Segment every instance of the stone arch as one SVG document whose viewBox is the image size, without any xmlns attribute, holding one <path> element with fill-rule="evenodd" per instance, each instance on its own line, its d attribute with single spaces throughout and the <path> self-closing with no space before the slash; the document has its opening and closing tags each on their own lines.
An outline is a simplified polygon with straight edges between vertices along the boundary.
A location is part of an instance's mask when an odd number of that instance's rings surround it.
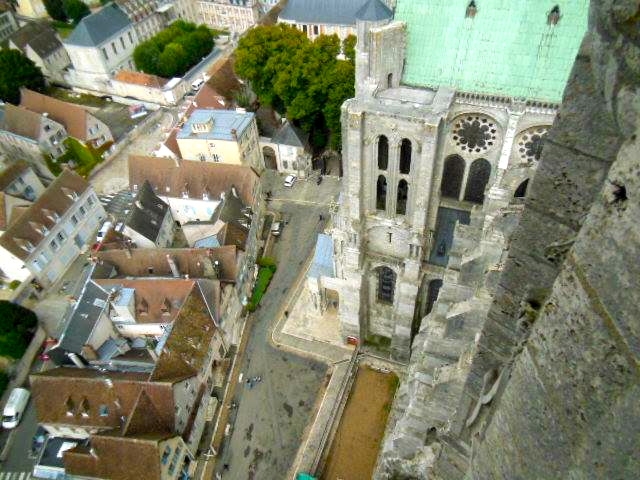
<svg viewBox="0 0 640 480">
<path fill-rule="evenodd" d="M 264 146 L 262 151 L 264 160 L 265 168 L 270 169 L 277 170 L 277 159 L 275 151 L 272 147 L 268 146 Z"/>
<path fill-rule="evenodd" d="M 377 152 L 377 164 L 379 170 L 387 170 L 388 166 L 389 147 L 389 143 L 387 137 L 382 135 L 378 137 Z"/>
<path fill-rule="evenodd" d="M 379 175 L 377 180 L 376 189 L 376 210 L 386 210 L 387 186 L 387 181 L 385 175 Z"/>
<path fill-rule="evenodd" d="M 405 179 L 401 179 L 398 184 L 396 204 L 396 214 L 401 215 L 405 215 L 406 211 L 408 195 L 408 190 L 409 188 L 408 183 Z"/>
<path fill-rule="evenodd" d="M 441 185 L 441 196 L 452 198 L 459 199 L 462 186 L 462 182 L 464 177 L 465 163 L 464 159 L 458 155 L 450 155 L 445 159 Z"/>
<path fill-rule="evenodd" d="M 401 142 L 399 170 L 401 174 L 410 174 L 412 155 L 412 143 L 408 138 L 403 138 Z"/>
<path fill-rule="evenodd" d="M 389 73 L 387 76 L 387 88 L 392 88 L 393 84 L 393 73 Z"/>
<path fill-rule="evenodd" d="M 481 158 L 473 161 L 470 167 L 467 183 L 465 191 L 464 200 L 476 203 L 482 204 L 484 200 L 484 193 L 491 174 L 491 164 L 485 159 Z"/>
<path fill-rule="evenodd" d="M 514 198 L 523 198 L 526 196 L 528 188 L 529 183 L 529 179 L 527 178 L 519 184 L 519 185 L 516 189 L 514 194 Z"/>
<path fill-rule="evenodd" d="M 394 299 L 396 278 L 397 276 L 393 270 L 387 266 L 380 266 L 375 269 L 377 280 L 377 289 L 376 298 L 378 303 L 393 304 Z"/>
</svg>

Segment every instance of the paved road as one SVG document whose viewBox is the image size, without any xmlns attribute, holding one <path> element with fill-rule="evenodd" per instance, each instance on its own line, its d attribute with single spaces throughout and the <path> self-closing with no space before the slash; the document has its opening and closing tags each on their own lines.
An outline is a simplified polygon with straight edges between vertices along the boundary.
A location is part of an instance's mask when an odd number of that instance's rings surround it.
<svg viewBox="0 0 640 480">
<path fill-rule="evenodd" d="M 280 238 L 275 241 L 271 255 L 278 260 L 278 269 L 256 315 L 256 321 L 241 365 L 244 378 L 261 376 L 263 380 L 251 388 L 245 383 L 239 389 L 236 400 L 238 407 L 235 418 L 231 419 L 232 430 L 222 446 L 217 470 L 223 479 L 285 479 L 303 439 L 305 430 L 312 420 L 315 403 L 320 392 L 328 381 L 326 364 L 289 353 L 274 347 L 268 341 L 271 329 L 281 313 L 285 301 L 307 258 L 312 252 L 320 227 L 319 214 L 327 215 L 327 205 L 339 188 L 337 179 L 317 187 L 313 182 L 298 182 L 293 189 L 285 190 L 277 185 L 282 179 L 266 174 L 265 190 L 272 189 L 274 198 L 287 198 L 302 200 L 306 203 L 283 200 L 272 201 L 270 208 L 279 213 L 288 221 Z"/>
</svg>

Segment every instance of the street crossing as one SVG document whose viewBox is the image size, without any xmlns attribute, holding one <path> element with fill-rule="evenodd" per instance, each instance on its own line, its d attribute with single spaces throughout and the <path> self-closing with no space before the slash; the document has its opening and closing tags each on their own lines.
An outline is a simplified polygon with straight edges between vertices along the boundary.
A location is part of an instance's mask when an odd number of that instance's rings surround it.
<svg viewBox="0 0 640 480">
<path fill-rule="evenodd" d="M 0 472 L 0 480 L 29 480 L 33 478 L 32 472 L 8 472 L 2 471 L 4 472 Z"/>
</svg>

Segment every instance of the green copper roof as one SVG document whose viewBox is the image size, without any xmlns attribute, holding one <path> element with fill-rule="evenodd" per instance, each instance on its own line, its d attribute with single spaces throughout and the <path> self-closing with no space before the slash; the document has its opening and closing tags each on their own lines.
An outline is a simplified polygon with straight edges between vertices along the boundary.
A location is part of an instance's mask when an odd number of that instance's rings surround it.
<svg viewBox="0 0 640 480">
<path fill-rule="evenodd" d="M 403 84 L 430 87 L 445 85 L 463 91 L 559 102 L 580 44 L 586 31 L 589 0 L 475 0 L 476 10 L 475 16 L 466 16 L 469 0 L 397 0 L 395 19 L 406 22 L 408 30 L 407 57 Z M 556 4 L 560 9 L 560 18 L 556 25 L 548 25 L 548 14 Z"/>
</svg>

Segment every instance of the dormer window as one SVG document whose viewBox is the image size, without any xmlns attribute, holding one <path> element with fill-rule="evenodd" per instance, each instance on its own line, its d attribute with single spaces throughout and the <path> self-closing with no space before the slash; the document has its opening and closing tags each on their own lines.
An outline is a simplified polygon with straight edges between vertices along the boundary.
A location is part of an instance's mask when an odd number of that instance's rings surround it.
<svg viewBox="0 0 640 480">
<path fill-rule="evenodd" d="M 140 302 L 138 306 L 138 314 L 143 315 L 147 315 L 149 311 L 149 305 L 147 301 L 143 298 Z M 151 271 L 150 273 L 153 273 L 153 268 L 149 267 Z"/>
<path fill-rule="evenodd" d="M 79 198 L 78 194 L 74 190 L 64 187 L 61 188 L 61 189 L 64 194 L 69 198 L 74 201 L 75 201 Z"/>
<path fill-rule="evenodd" d="M 89 403 L 86 397 L 84 397 L 81 402 L 79 410 L 82 417 L 84 418 L 88 418 L 89 416 Z"/>
<path fill-rule="evenodd" d="M 165 297 L 161 305 L 161 311 L 163 315 L 169 314 L 171 310 L 171 304 L 169 300 Z"/>
<path fill-rule="evenodd" d="M 209 199 L 209 193 L 205 191 L 204 193 L 203 191 L 202 198 L 203 200 L 208 201 Z"/>
<path fill-rule="evenodd" d="M 71 397 L 67 397 L 66 402 L 65 400 L 66 411 L 66 415 L 69 416 L 74 416 L 74 413 L 75 405 Z"/>
<path fill-rule="evenodd" d="M 29 253 L 33 252 L 35 249 L 35 247 L 31 241 L 18 238 L 13 239 L 20 247 L 21 248 Z"/>
<path fill-rule="evenodd" d="M 547 23 L 551 26 L 555 25 L 559 22 L 560 18 L 560 10 L 559 5 L 555 5 L 548 14 Z"/>
<path fill-rule="evenodd" d="M 29 223 L 32 228 L 37 232 L 44 236 L 48 235 L 49 231 L 47 227 L 40 223 L 30 221 Z"/>
<path fill-rule="evenodd" d="M 46 209 L 42 209 L 42 211 L 46 217 L 47 218 L 51 220 L 52 222 L 56 223 L 61 219 L 60 215 L 56 212 L 52 210 Z"/>
</svg>

